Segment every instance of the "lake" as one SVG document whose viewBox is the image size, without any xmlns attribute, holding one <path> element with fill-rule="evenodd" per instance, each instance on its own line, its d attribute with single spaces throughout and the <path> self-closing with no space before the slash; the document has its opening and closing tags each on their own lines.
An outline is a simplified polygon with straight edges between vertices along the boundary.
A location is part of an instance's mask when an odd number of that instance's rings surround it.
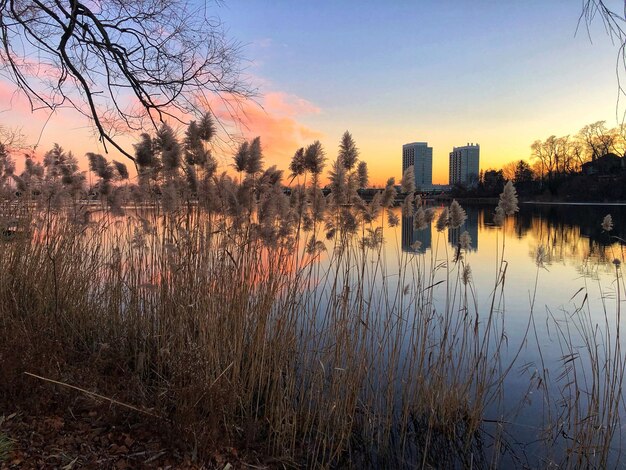
<svg viewBox="0 0 626 470">
<path fill-rule="evenodd" d="M 243 416 L 266 432 L 278 455 L 302 448 L 304 466 L 342 466 L 385 468 L 418 468 L 601 467 L 621 465 L 622 378 L 626 369 L 620 334 L 624 287 L 622 272 L 625 256 L 626 206 L 520 204 L 520 211 L 499 226 L 493 224 L 493 206 L 466 206 L 466 222 L 459 228 L 436 230 L 436 220 L 444 207 L 434 206 L 434 220 L 421 231 L 395 207 L 391 219 L 381 207 L 330 204 L 323 216 L 287 200 L 273 210 L 209 212 L 193 204 L 169 213 L 152 206 L 128 207 L 124 217 L 93 207 L 80 206 L 53 214 L 46 210 L 21 218 L 14 213 L 1 245 L 8 306 L 18 298 L 34 325 L 27 333 L 48 332 L 54 298 L 60 304 L 54 335 L 71 349 L 77 336 L 98 358 L 102 347 L 116 341 L 113 363 L 134 364 L 123 378 L 172 392 L 172 406 L 185 407 L 199 430 L 206 429 L 218 402 L 236 434 Z M 130 401 L 160 407 L 163 394 L 143 396 L 143 387 Z M 24 311 L 15 308 L 5 321 L 20 332 Z M 615 226 L 609 234 L 599 226 L 609 213 Z M 470 236 L 471 246 L 458 250 L 460 241 Z"/>
<path fill-rule="evenodd" d="M 428 262 L 452 264 L 460 233 L 467 230 L 473 243 L 465 258 L 471 269 L 479 311 L 488 311 L 504 243 L 504 260 L 506 264 L 504 295 L 500 309 L 503 315 L 507 346 L 503 350 L 503 364 L 515 360 L 515 364 L 507 376 L 504 391 L 504 407 L 485 411 L 486 419 L 506 421 L 512 443 L 511 452 L 516 454 L 508 462 L 543 466 L 552 463 L 549 446 L 557 448 L 571 438 L 563 429 L 550 431 L 556 436 L 547 447 L 544 441 L 546 415 L 563 413 L 563 409 L 547 409 L 545 393 L 557 394 L 564 408 L 574 376 L 583 391 L 595 387 L 603 389 L 602 379 L 592 375 L 588 351 L 588 338 L 595 335 L 601 351 L 609 343 L 615 349 L 619 332 L 618 283 L 621 290 L 619 305 L 624 308 L 624 281 L 619 268 L 619 284 L 616 280 L 616 260 L 623 262 L 626 256 L 626 205 L 520 204 L 519 213 L 507 219 L 502 228 L 493 224 L 494 206 L 466 206 L 467 219 L 462 228 L 437 232 L 433 223 L 427 230 L 414 231 L 412 218 L 404 217 L 393 235 L 387 234 L 387 259 L 398 258 L 398 247 L 394 240 L 401 240 L 402 253 L 422 257 Z M 556 420 L 565 422 L 586 419 L 584 405 L 578 404 L 577 417 L 563 416 Z M 614 229 L 609 233 L 602 230 L 601 223 L 606 214 L 612 214 Z M 611 457 L 613 465 L 619 461 L 620 447 L 617 439 Z M 434 294 L 441 303 L 446 293 L 440 289 Z M 567 343 L 576 354 L 569 357 L 570 349 L 563 343 Z M 422 243 L 418 249 L 412 248 L 417 240 Z M 438 279 L 445 278 L 445 270 L 441 270 Z M 538 250 L 542 258 L 538 264 L 537 256 Z M 607 359 L 600 353 L 600 363 Z M 531 309 L 534 322 L 529 323 Z M 625 412 L 620 404 L 619 414 Z"/>
</svg>

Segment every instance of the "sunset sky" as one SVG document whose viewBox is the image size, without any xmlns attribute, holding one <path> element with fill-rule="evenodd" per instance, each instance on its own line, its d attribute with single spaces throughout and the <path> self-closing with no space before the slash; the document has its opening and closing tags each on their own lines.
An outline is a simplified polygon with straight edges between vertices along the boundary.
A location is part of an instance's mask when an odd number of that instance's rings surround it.
<svg viewBox="0 0 626 470">
<path fill-rule="evenodd" d="M 231 36 L 242 44 L 242 55 L 248 59 L 244 70 L 259 91 L 257 102 L 246 105 L 246 136 L 261 135 L 267 161 L 285 169 L 294 150 L 319 138 L 330 160 L 335 158 L 340 136 L 349 129 L 369 166 L 373 183 L 380 184 L 389 176 L 400 176 L 402 143 L 426 140 L 433 148 L 434 183 L 447 183 L 448 155 L 453 146 L 472 142 L 481 144 L 481 169 L 493 168 L 516 159 L 529 158 L 531 142 L 552 135 L 574 134 L 585 124 L 605 119 L 610 128 L 617 124 L 617 79 L 615 71 L 618 50 L 604 31 L 598 19 L 591 31 L 591 42 L 584 26 L 575 35 L 581 6 L 580 2 L 561 0 L 516 2 L 508 1 L 326 1 L 314 2 L 231 0 L 215 10 Z M 46 150 L 55 141 L 81 156 L 86 151 L 103 151 L 88 130 L 87 123 L 74 113 L 60 112 L 43 128 L 47 113 L 31 114 L 24 100 L 13 96 L 10 82 L 0 82 L 0 123 L 6 126 L 22 126 L 30 141 L 36 141 L 42 131 L 40 150 Z M 222 149 L 220 158 L 223 165 L 230 163 L 229 149 Z"/>
</svg>

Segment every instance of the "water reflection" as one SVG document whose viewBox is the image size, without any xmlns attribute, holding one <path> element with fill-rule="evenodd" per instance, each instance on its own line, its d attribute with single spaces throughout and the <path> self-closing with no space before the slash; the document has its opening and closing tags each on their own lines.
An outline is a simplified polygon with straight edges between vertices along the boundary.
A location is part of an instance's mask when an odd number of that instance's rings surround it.
<svg viewBox="0 0 626 470">
<path fill-rule="evenodd" d="M 433 231 L 433 226 L 434 222 L 429 224 L 425 229 L 417 229 L 414 225 L 415 217 L 402 217 L 402 247 L 403 251 L 411 253 L 424 253 L 432 247 Z M 455 248 L 459 243 L 460 235 L 467 230 L 471 238 L 471 245 L 470 250 L 475 252 L 478 248 L 479 230 L 479 216 L 481 209 L 477 207 L 466 207 L 467 219 L 461 227 L 447 230 L 447 235 L 448 243 Z"/>
<path fill-rule="evenodd" d="M 479 251 L 479 239 L 487 236 L 493 232 L 503 230 L 506 237 L 526 242 L 526 255 L 534 261 L 539 246 L 545 250 L 544 264 L 549 265 L 568 261 L 574 264 L 581 274 L 588 271 L 581 268 L 588 263 L 610 265 L 615 258 L 622 258 L 626 247 L 626 206 L 522 204 L 516 216 L 508 218 L 502 228 L 493 225 L 494 208 L 490 206 L 466 206 L 467 219 L 460 228 L 447 230 L 447 241 L 453 248 L 458 245 L 460 235 L 466 230 L 471 238 L 471 251 Z M 437 234 L 433 234 L 434 228 L 432 222 L 426 229 L 418 230 L 414 227 L 414 217 L 402 217 L 402 250 L 411 253 L 424 253 L 432 248 L 433 239 Z M 603 231 L 601 225 L 603 217 L 609 213 L 613 216 L 614 228 L 610 233 Z M 495 247 L 490 243 L 487 249 L 491 250 Z"/>
<path fill-rule="evenodd" d="M 452 229 L 448 229 L 448 243 L 454 247 L 459 245 L 460 236 L 463 232 L 467 231 L 471 238 L 471 244 L 469 250 L 474 251 L 478 250 L 479 231 L 478 228 L 479 213 L 480 209 L 477 207 L 467 207 L 465 209 L 467 217 L 463 225 L 458 228 Z"/>
<path fill-rule="evenodd" d="M 512 233 L 520 239 L 527 239 L 532 250 L 529 254 L 533 257 L 537 247 L 541 245 L 546 249 L 546 264 L 570 261 L 579 266 L 587 262 L 602 264 L 611 264 L 616 257 L 622 258 L 626 236 L 626 206 L 603 206 L 531 205 L 523 205 L 514 221 L 506 225 L 507 233 Z M 601 223 L 604 216 L 609 213 L 613 214 L 614 228 L 609 234 L 601 229 Z"/>
<path fill-rule="evenodd" d="M 415 253 L 424 253 L 431 248 L 432 240 L 432 224 L 429 224 L 425 229 L 419 230 L 414 227 L 414 216 L 409 217 L 403 216 L 402 219 L 402 249 L 404 252 Z"/>
</svg>

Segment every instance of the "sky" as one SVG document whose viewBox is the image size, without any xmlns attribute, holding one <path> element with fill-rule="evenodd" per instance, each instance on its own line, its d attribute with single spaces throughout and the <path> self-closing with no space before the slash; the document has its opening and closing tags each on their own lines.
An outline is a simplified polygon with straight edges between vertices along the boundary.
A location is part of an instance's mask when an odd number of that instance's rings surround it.
<svg viewBox="0 0 626 470">
<path fill-rule="evenodd" d="M 616 63 L 618 48 L 605 33 L 598 19 L 588 34 L 584 25 L 576 32 L 582 3 L 570 0 L 488 1 L 343 1 L 231 0 L 210 9 L 221 18 L 229 36 L 240 43 L 246 77 L 259 90 L 256 100 L 245 105 L 244 125 L 240 132 L 246 137 L 261 136 L 267 162 L 285 168 L 296 149 L 319 138 L 330 161 L 336 158 L 340 136 L 349 129 L 369 167 L 372 184 L 383 184 L 389 176 L 401 177 L 401 144 L 426 140 L 433 148 L 433 183 L 448 183 L 448 154 L 454 146 L 476 143 L 481 145 L 480 169 L 498 168 L 510 161 L 529 158 L 532 141 L 550 136 L 573 134 L 588 123 L 605 119 L 610 128 L 618 124 Z M 67 112 L 53 116 L 44 128 L 45 113 L 31 114 L 23 100 L 10 94 L 10 84 L 0 83 L 0 123 L 22 126 L 29 139 L 40 139 L 40 148 L 47 149 L 55 141 L 81 155 L 86 151 L 103 151 L 80 116 Z M 221 149 L 220 162 L 228 165 L 231 149 Z M 132 143 L 136 136 L 129 136 L 125 142 Z"/>
</svg>

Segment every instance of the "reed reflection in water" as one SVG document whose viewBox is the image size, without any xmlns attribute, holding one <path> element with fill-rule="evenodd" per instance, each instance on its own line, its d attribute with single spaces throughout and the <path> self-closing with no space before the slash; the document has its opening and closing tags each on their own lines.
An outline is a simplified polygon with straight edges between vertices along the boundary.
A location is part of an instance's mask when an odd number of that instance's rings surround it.
<svg viewBox="0 0 626 470">
<path fill-rule="evenodd" d="M 402 229 L 402 250 L 406 252 L 434 258 L 435 264 L 449 262 L 449 253 L 458 246 L 460 233 L 466 230 L 471 234 L 473 250 L 466 253 L 477 295 L 478 311 L 489 311 L 489 293 L 494 288 L 494 273 L 503 250 L 506 267 L 505 308 L 503 303 L 501 311 L 506 313 L 506 332 L 509 348 L 503 351 L 503 363 L 515 359 L 518 373 L 507 375 L 503 398 L 510 409 L 499 416 L 511 423 L 510 433 L 520 442 L 540 442 L 548 434 L 552 435 L 555 449 L 572 436 L 562 428 L 558 430 L 547 422 L 551 420 L 570 423 L 573 428 L 600 415 L 608 415 L 607 410 L 602 410 L 597 395 L 615 393 L 621 402 L 621 386 L 612 390 L 612 383 L 622 375 L 623 358 L 615 353 L 621 350 L 623 341 L 620 337 L 620 312 L 624 304 L 620 266 L 626 255 L 626 205 L 577 205 L 521 204 L 519 212 L 499 227 L 494 224 L 494 208 L 487 206 L 466 206 L 467 222 L 459 229 L 438 233 L 432 224 L 424 230 L 414 230 L 414 218 L 404 217 Z M 613 228 L 609 233 L 601 225 L 605 214 L 612 214 Z M 559 398 L 562 408 L 555 409 L 546 404 L 548 395 Z M 442 309 L 445 293 L 440 288 L 435 295 L 436 308 Z M 545 456 L 549 452 L 525 445 L 523 453 L 529 452 Z M 594 373 L 598 366 L 614 372 L 603 377 Z M 576 406 L 571 406 L 571 398 L 580 393 L 586 396 L 574 399 Z M 417 252 L 412 246 L 416 241 L 423 242 Z M 447 250 L 441 249 L 444 239 L 448 243 Z M 434 284 L 445 279 L 442 272 Z M 524 404 L 513 412 L 517 402 Z M 498 410 L 491 409 L 488 413 L 498 414 Z M 614 448 L 619 452 L 619 444 L 614 442 Z"/>
<path fill-rule="evenodd" d="M 561 459 L 572 435 L 581 441 L 595 423 L 588 410 L 607 410 L 596 404 L 597 394 L 619 389 L 610 381 L 619 374 L 597 375 L 572 389 L 565 386 L 574 366 L 592 371 L 622 371 L 620 363 L 612 359 L 620 338 L 610 338 L 611 348 L 595 357 L 584 356 L 584 340 L 601 341 L 589 326 L 605 320 L 608 332 L 618 319 L 605 300 L 615 278 L 614 256 L 623 258 L 622 238 L 624 213 L 613 209 L 616 230 L 609 235 L 599 227 L 606 208 L 590 210 L 588 224 L 571 222 L 565 210 L 527 206 L 500 227 L 493 225 L 492 207 L 466 207 L 467 219 L 459 229 L 437 231 L 431 222 L 419 231 L 407 217 L 402 228 L 389 223 L 368 233 L 366 223 L 337 240 L 317 239 L 315 229 L 301 232 L 299 241 L 280 244 L 264 242 L 252 216 L 233 227 L 230 218 L 189 209 L 169 214 L 142 209 L 123 218 L 97 212 L 86 227 L 69 225 L 63 218 L 51 225 L 44 212 L 39 235 L 33 243 L 21 236 L 3 246 L 7 271 L 15 263 L 47 276 L 29 275 L 20 268 L 6 290 L 32 301 L 30 292 L 44 292 L 39 321 L 51 322 L 48 298 L 56 299 L 54 285 L 39 280 L 54 279 L 55 271 L 63 274 L 58 310 L 83 332 L 91 348 L 114 343 L 126 347 L 140 381 L 148 387 L 173 387 L 162 403 L 146 399 L 146 405 L 186 411 L 196 423 L 204 423 L 216 405 L 225 407 L 234 423 L 241 417 L 270 424 L 272 452 L 285 453 L 285 441 L 293 450 L 304 438 L 318 447 L 311 463 L 338 463 L 340 456 L 364 453 L 364 463 L 381 466 L 399 461 L 441 463 L 441 449 L 456 450 L 449 463 L 475 464 L 520 463 L 523 455 L 532 466 Z M 470 233 L 472 249 L 456 250 L 461 233 Z M 595 269 L 594 284 L 579 275 L 582 264 Z M 192 362 L 201 380 L 182 374 Z M 495 446 L 508 445 L 502 463 Z M 461 266 L 471 266 L 471 282 L 467 282 Z M 541 269 L 535 264 L 540 247 L 544 254 Z M 574 330 L 563 344 L 561 332 L 570 327 Z M 586 288 L 586 300 L 576 295 L 581 286 Z M 570 392 L 583 394 L 583 398 L 565 399 Z M 221 379 L 220 391 L 207 386 Z M 505 423 L 510 439 L 501 439 Z M 615 422 L 602 417 L 599 426 Z M 514 442 L 524 442 L 524 448 L 514 448 Z M 543 447 L 535 453 L 531 442 Z M 527 458 L 529 451 L 542 457 Z"/>
<path fill-rule="evenodd" d="M 614 259 L 624 253 L 626 241 L 626 205 L 576 205 L 522 204 L 519 213 L 514 217 L 507 219 L 504 228 L 507 238 L 526 241 L 528 248 L 520 253 L 509 251 L 508 256 L 514 256 L 517 262 L 519 254 L 528 255 L 533 265 L 537 246 L 541 245 L 546 248 L 546 265 L 565 262 L 574 266 L 593 262 L 604 265 L 610 265 Z M 467 230 L 472 240 L 471 251 L 479 251 L 479 239 L 492 238 L 492 232 L 495 228 L 493 220 L 493 206 L 466 206 L 467 220 L 459 229 L 447 229 L 447 241 L 452 248 L 459 244 L 459 235 Z M 402 249 L 406 252 L 417 252 L 412 246 L 416 241 L 420 242 L 418 253 L 424 253 L 432 248 L 434 224 L 430 224 L 426 229 L 419 230 L 414 227 L 414 217 L 402 217 Z M 610 234 L 601 229 L 602 218 L 608 213 L 613 214 L 614 227 Z M 485 246 L 484 251 L 491 252 L 494 246 Z M 523 248 L 524 244 L 516 244 L 516 248 Z"/>
</svg>

